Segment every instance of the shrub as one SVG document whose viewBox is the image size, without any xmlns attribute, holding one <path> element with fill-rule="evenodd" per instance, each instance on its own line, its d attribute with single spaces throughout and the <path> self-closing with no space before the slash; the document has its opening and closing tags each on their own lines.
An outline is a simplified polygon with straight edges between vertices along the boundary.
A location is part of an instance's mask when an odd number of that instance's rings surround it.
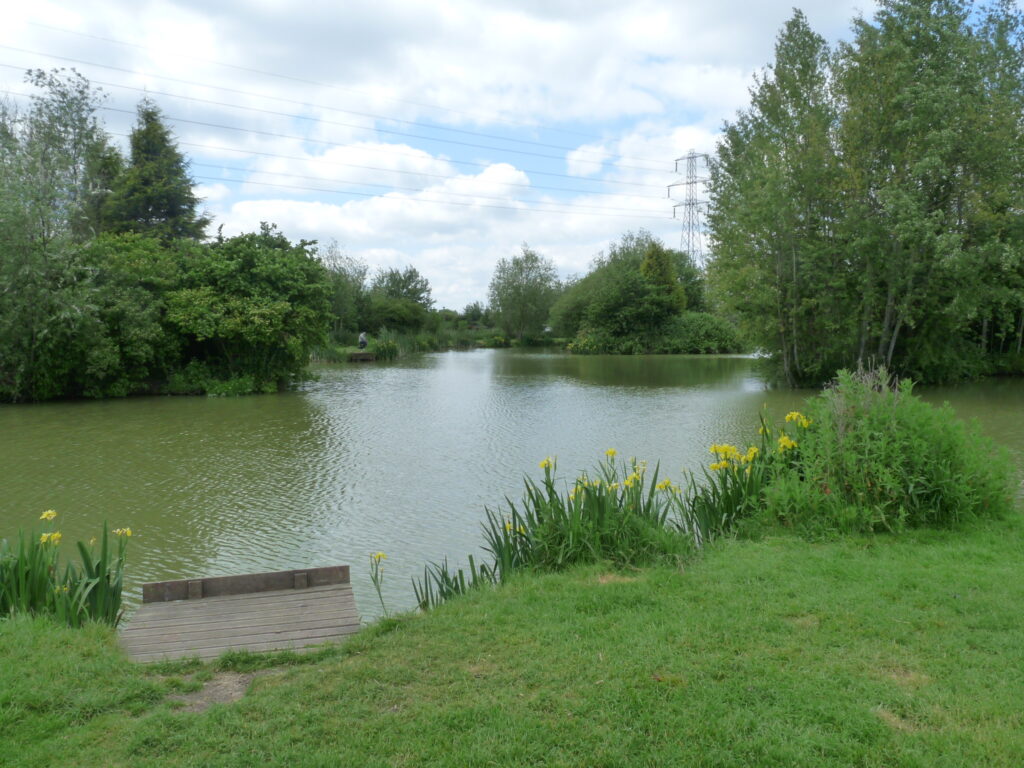
<svg viewBox="0 0 1024 768">
<path fill-rule="evenodd" d="M 654 351 L 659 353 L 684 354 L 731 353 L 742 351 L 743 347 L 736 329 L 724 319 L 708 313 L 700 312 L 686 312 L 669 320 L 660 339 L 656 343 Z"/>
<path fill-rule="evenodd" d="M 399 356 L 399 348 L 398 343 L 393 339 L 385 338 L 371 341 L 368 346 L 367 351 L 373 354 L 377 360 L 384 360 L 382 361 L 393 360 Z"/>
<path fill-rule="evenodd" d="M 980 434 L 976 427 L 957 419 L 949 404 L 936 408 L 914 396 L 910 380 L 896 382 L 883 370 L 839 373 L 836 381 L 808 403 L 807 425 L 795 424 L 797 447 L 790 467 L 778 473 L 767 496 L 767 511 L 785 523 L 814 529 L 832 528 L 838 531 L 898 530 L 907 527 L 930 526 L 947 527 L 963 519 L 1002 515 L 1012 506 L 1011 471 L 1008 456 Z"/>
</svg>

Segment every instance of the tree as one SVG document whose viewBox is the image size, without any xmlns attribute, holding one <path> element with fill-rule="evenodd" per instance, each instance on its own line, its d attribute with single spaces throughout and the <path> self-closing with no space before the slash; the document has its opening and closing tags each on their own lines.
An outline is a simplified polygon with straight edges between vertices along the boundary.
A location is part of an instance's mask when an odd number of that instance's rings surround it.
<svg viewBox="0 0 1024 768">
<path fill-rule="evenodd" d="M 462 317 L 467 323 L 476 324 L 481 323 L 484 317 L 485 311 L 483 304 L 479 300 L 466 305 L 462 313 Z"/>
<path fill-rule="evenodd" d="M 192 245 L 181 260 L 181 286 L 167 294 L 166 320 L 172 330 L 180 335 L 186 374 L 186 387 L 209 390 L 211 385 L 231 383 L 231 392 L 274 391 L 300 379 L 312 348 L 325 342 L 330 322 L 330 281 L 326 270 L 316 258 L 309 242 L 291 243 L 273 226 L 263 223 L 259 233 L 244 234 L 206 246 Z"/>
<path fill-rule="evenodd" d="M 774 62 L 751 90 L 751 107 L 727 125 L 712 167 L 710 224 L 714 249 L 709 271 L 716 299 L 742 320 L 749 335 L 778 362 L 781 375 L 791 384 L 817 385 L 832 377 L 838 368 L 877 362 L 918 380 L 935 381 L 975 376 L 993 365 L 992 354 L 1012 349 L 1014 336 L 1024 334 L 1024 218 L 1019 205 L 1024 167 L 1021 115 L 1024 98 L 1024 61 L 1021 13 L 1008 2 L 997 2 L 980 14 L 956 0 L 883 0 L 874 18 L 854 21 L 854 37 L 833 56 L 798 11 L 780 33 Z"/>
<path fill-rule="evenodd" d="M 495 315 L 500 326 L 509 337 L 514 336 L 521 340 L 526 336 L 540 335 L 546 325 L 550 310 L 561 289 L 553 262 L 531 249 L 524 243 L 521 254 L 498 261 L 489 288 L 490 309 Z"/>
<path fill-rule="evenodd" d="M 194 182 L 188 173 L 188 163 L 177 148 L 170 130 L 164 123 L 158 107 L 148 99 L 138 105 L 138 121 L 130 136 L 131 155 L 129 166 L 113 181 L 113 187 L 104 202 L 102 211 L 105 226 L 112 232 L 135 232 L 154 236 L 166 243 L 176 238 L 203 239 L 210 220 L 206 215 L 197 213 L 198 199 L 193 192 Z"/>
<path fill-rule="evenodd" d="M 607 255 L 595 257 L 590 273 L 571 283 L 552 307 L 552 320 L 557 333 L 569 336 L 585 335 L 594 342 L 601 351 L 642 351 L 652 349 L 669 320 L 682 312 L 686 302 L 685 288 L 678 282 L 674 267 L 675 255 L 647 231 L 626 232 L 619 242 L 612 245 Z"/>
<path fill-rule="evenodd" d="M 413 302 L 428 310 L 433 306 L 434 302 L 431 297 L 431 288 L 428 280 L 417 271 L 413 266 L 409 265 L 403 271 L 393 268 L 377 270 L 371 285 L 371 292 L 394 299 L 401 299 Z"/>
<path fill-rule="evenodd" d="M 803 14 L 797 10 L 780 32 L 775 49 L 775 61 L 753 85 L 750 108 L 727 126 L 711 167 L 711 208 L 709 218 L 714 254 L 709 267 L 718 301 L 728 313 L 741 317 L 746 335 L 758 346 L 775 354 L 782 376 L 791 384 L 826 379 L 849 353 L 849 292 L 846 285 L 847 265 L 833 243 L 838 162 L 832 139 L 836 110 L 831 81 L 830 54 L 824 40 L 811 30 Z"/>
<path fill-rule="evenodd" d="M 72 393 L 74 376 L 101 325 L 96 311 L 94 274 L 82 261 L 72 232 L 88 194 L 88 158 L 106 147 L 106 138 L 95 115 L 102 98 L 77 71 L 29 71 L 25 79 L 43 92 L 33 96 L 30 108 L 23 113 L 10 105 L 0 105 L 0 400 L 40 400 Z"/>
<path fill-rule="evenodd" d="M 363 330 L 369 306 L 369 300 L 367 282 L 368 268 L 366 263 L 345 254 L 340 249 L 337 242 L 333 241 L 320 252 L 320 258 L 329 273 L 331 288 L 332 336 L 338 341 L 344 332 L 353 333 Z"/>
</svg>

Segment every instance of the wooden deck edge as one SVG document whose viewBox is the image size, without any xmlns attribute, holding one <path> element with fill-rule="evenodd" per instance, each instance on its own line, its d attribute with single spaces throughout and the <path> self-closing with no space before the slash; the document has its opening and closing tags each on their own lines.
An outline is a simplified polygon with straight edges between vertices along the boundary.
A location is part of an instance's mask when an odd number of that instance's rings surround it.
<svg viewBox="0 0 1024 768">
<path fill-rule="evenodd" d="M 315 568 L 193 579 L 186 579 L 147 583 L 143 584 L 143 603 L 150 603 L 244 594 L 278 590 L 293 589 L 350 583 L 350 570 L 348 564 Z"/>
</svg>

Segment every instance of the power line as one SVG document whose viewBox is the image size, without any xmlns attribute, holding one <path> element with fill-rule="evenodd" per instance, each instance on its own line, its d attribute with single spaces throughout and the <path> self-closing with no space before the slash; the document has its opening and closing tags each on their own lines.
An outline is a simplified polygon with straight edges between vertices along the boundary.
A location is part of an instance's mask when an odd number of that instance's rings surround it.
<svg viewBox="0 0 1024 768">
<path fill-rule="evenodd" d="M 591 133 L 545 125 L 497 118 L 492 115 L 484 115 L 396 97 L 383 96 L 387 100 L 472 118 L 479 122 L 497 123 L 533 129 L 538 128 L 559 133 L 604 141 L 606 137 Z M 184 54 L 178 54 L 183 58 L 252 74 L 256 74 L 351 93 L 370 98 L 381 98 L 380 94 L 373 94 L 361 90 L 284 74 L 271 72 Z M 29 25 L 78 36 L 112 43 L 145 51 L 147 47 L 140 44 L 67 29 L 32 21 L 26 21 Z"/>
<path fill-rule="evenodd" d="M 505 137 L 499 135 L 435 125 L 418 121 L 406 120 L 373 113 L 351 110 L 233 88 L 149 73 L 44 52 L 4 45 L 0 45 L 0 49 L 42 56 L 68 62 L 135 75 L 142 74 L 159 80 L 281 102 L 314 109 L 319 109 L 409 125 L 514 143 L 619 159 L 661 163 L 662 159 L 636 157 L 528 140 Z M 161 95 L 176 98 L 302 119 L 315 119 L 304 116 L 224 103 L 217 100 L 209 100 L 132 86 L 91 79 L 95 83 L 105 86 Z M 434 141 L 460 144 L 458 141 L 409 134 L 366 126 L 353 125 L 339 122 L 334 124 L 408 136 Z M 11 64 L 0 64 L 3 67 L 24 71 L 25 67 Z M 484 147 L 503 151 L 516 152 L 512 148 Z M 465 146 L 479 146 L 471 143 Z"/>
<path fill-rule="evenodd" d="M 364 145 L 358 146 L 350 143 L 338 142 L 259 130 L 215 123 L 162 114 L 162 118 L 167 121 L 253 134 L 302 142 L 381 153 L 397 156 L 422 159 L 423 155 Z M 518 169 L 525 173 L 611 185 L 655 188 L 659 186 L 637 182 L 603 179 L 591 180 L 572 175 L 533 169 Z M 458 160 L 447 158 L 444 162 L 472 167 L 489 168 L 494 163 L 483 163 L 474 161 Z M 131 110 L 101 105 L 99 109 L 106 111 L 127 114 L 136 114 L 135 110 Z M 25 94 L 0 88 L 0 93 L 18 97 L 25 97 Z M 642 169 L 650 171 L 655 169 Z"/>
<path fill-rule="evenodd" d="M 451 205 L 463 207 L 483 208 L 524 212 L 552 213 L 588 216 L 601 216 L 617 218 L 671 221 L 671 217 L 663 217 L 648 215 L 628 215 L 612 213 L 602 213 L 577 210 L 580 207 L 603 211 L 614 210 L 640 210 L 638 209 L 626 209 L 604 208 L 597 206 L 579 206 L 575 204 L 551 202 L 544 205 L 559 205 L 561 209 L 510 206 L 479 203 L 462 203 L 454 201 L 430 200 L 418 198 L 410 202 L 421 202 L 442 205 Z M 396 200 L 396 198 L 373 193 L 305 186 L 247 180 L 227 179 L 215 176 L 196 176 L 195 179 L 207 181 L 220 182 L 228 181 L 282 189 L 287 189 L 371 198 Z M 187 142 L 176 142 L 180 144 L 201 147 L 209 149 L 224 149 L 236 152 L 274 157 L 289 158 L 284 156 L 225 147 L 215 147 Z M 407 190 L 405 191 L 424 192 L 438 192 L 442 194 L 461 194 L 447 192 L 443 190 L 419 189 Z M 0 89 L 0 92 L 19 98 L 27 98 L 28 95 Z M 268 132 L 254 131 L 228 126 L 216 126 L 234 130 L 264 134 Z M 434 176 L 434 174 L 420 174 L 414 171 L 392 171 L 392 169 L 379 169 L 392 172 Z M 133 111 L 107 107 L 101 107 L 105 110 L 134 114 Z M 267 134 L 269 135 L 308 141 L 316 141 L 294 137 L 282 136 L 278 134 Z M 564 174 L 553 174 L 536 171 L 529 172 L 540 174 L 562 176 Z M 293 176 L 293 174 L 281 174 L 255 171 L 272 175 Z M 395 188 L 384 185 L 368 184 L 364 186 L 379 186 L 387 188 Z M 197 121 L 181 120 L 181 122 L 204 124 Z M 197 163 L 196 165 L 215 167 L 224 167 Z M 580 190 L 566 190 L 587 194 L 587 192 Z M 477 163 L 469 163 L 483 167 L 490 167 Z M 458 177 L 440 177 L 455 180 Z M 308 158 L 290 158 L 300 160 L 308 160 Z M 355 166 L 365 168 L 373 168 L 368 166 Z M 126 136 L 131 134 L 112 134 Z M 314 142 L 331 144 L 333 142 Z M 529 205 L 523 200 L 524 206 Z M 343 163 L 332 164 L 349 165 Z M 172 120 L 177 118 L 166 118 Z"/>
<path fill-rule="evenodd" d="M 351 144 L 279 133 L 195 120 L 169 115 L 161 115 L 168 122 L 188 124 L 218 129 L 285 139 L 307 143 L 346 148 L 357 148 Z M 419 155 L 374 147 L 361 146 L 357 149 L 364 151 L 381 152 L 387 154 L 421 159 L 423 155 Z M 449 159 L 444 161 L 453 164 L 484 168 L 489 168 L 494 163 L 483 163 L 471 161 Z M 573 175 L 535 170 L 521 169 L 524 173 L 564 178 L 578 179 Z M 643 183 L 611 180 L 600 180 L 599 183 L 652 188 L 657 186 Z M 135 114 L 134 110 L 127 110 L 113 107 L 101 106 L 102 110 L 128 114 Z M 8 91 L 0 91 L 4 93 L 11 93 Z"/>
<path fill-rule="evenodd" d="M 456 180 L 473 183 L 491 183 L 479 178 L 437 173 L 420 170 L 408 170 L 346 162 L 320 157 L 298 156 L 220 145 L 176 139 L 176 143 L 181 146 L 192 147 L 206 151 L 225 152 L 306 163 L 315 162 L 320 165 L 329 165 L 403 175 L 431 178 L 442 180 Z M 655 199 L 648 195 L 633 194 L 625 192 L 611 192 L 507 181 L 502 181 L 502 185 L 534 190 L 564 192 L 581 195 L 650 200 Z M 28 95 L 1 89 L 0 93 L 20 98 L 29 98 Z M 131 134 L 117 131 L 108 131 L 108 135 L 130 139 Z M 538 171 L 521 171 L 525 173 L 543 174 Z M 601 181 L 598 183 L 616 183 L 618 182 Z M 443 162 L 455 162 L 447 160 Z"/>
<path fill-rule="evenodd" d="M 548 159 L 563 160 L 563 156 L 510 148 L 506 148 L 427 136 L 406 132 L 329 120 L 290 113 L 211 100 L 134 87 L 108 83 L 100 81 L 93 81 L 100 84 L 143 93 L 151 93 L 178 99 L 259 113 L 308 121 L 316 124 L 368 130 L 372 132 L 418 139 L 434 142 L 524 155 Z M 646 171 L 657 171 L 661 169 L 628 165 L 618 165 L 622 169 Z M 9 67 L 12 65 L 0 65 Z"/>
<path fill-rule="evenodd" d="M 452 201 L 431 200 L 419 198 L 413 199 L 405 198 L 400 201 L 465 207 L 510 210 L 522 213 L 547 213 L 566 214 L 570 211 L 538 208 L 507 206 L 488 204 L 463 203 Z M 360 192 L 264 182 L 248 181 L 244 183 L 276 188 L 289 189 L 373 198 L 383 200 L 399 201 L 399 199 L 371 193 L 364 193 Z M 633 219 L 645 219 L 667 221 L 672 221 L 671 217 L 645 216 L 629 216 L 620 214 L 592 213 L 572 211 L 572 215 L 593 216 Z M 223 178 L 206 176 L 196 176 L 195 179 L 224 182 Z"/>
<path fill-rule="evenodd" d="M 316 163 L 398 174 L 450 180 L 470 181 L 476 183 L 489 183 L 477 177 L 471 178 L 419 171 L 404 170 L 342 162 L 323 158 L 315 158 Z M 215 151 L 225 151 L 246 155 L 304 162 L 313 162 L 313 158 L 288 155 L 217 145 L 204 144 L 178 140 L 179 145 Z M 503 181 L 504 185 L 538 190 L 568 192 L 583 195 L 595 195 L 650 200 L 652 196 L 623 193 L 594 191 Z M 113 136 L 130 137 L 129 133 L 111 132 Z"/>
<path fill-rule="evenodd" d="M 428 192 L 475 199 L 530 203 L 524 200 L 510 200 L 506 197 L 500 197 L 470 193 L 463 193 L 437 188 L 418 188 L 379 184 L 357 180 L 335 179 L 323 179 L 322 177 L 271 171 L 261 171 L 207 163 L 191 163 L 192 167 L 210 168 L 239 173 L 322 181 L 326 183 L 345 184 L 421 193 Z M 567 212 L 583 209 L 602 211 L 634 212 L 644 214 L 652 214 L 650 209 L 597 206 L 575 203 L 564 203 L 556 201 L 538 201 L 545 205 L 554 205 L 567 208 Z M 250 179 L 221 179 L 221 181 L 230 181 L 236 183 L 250 183 Z"/>
</svg>

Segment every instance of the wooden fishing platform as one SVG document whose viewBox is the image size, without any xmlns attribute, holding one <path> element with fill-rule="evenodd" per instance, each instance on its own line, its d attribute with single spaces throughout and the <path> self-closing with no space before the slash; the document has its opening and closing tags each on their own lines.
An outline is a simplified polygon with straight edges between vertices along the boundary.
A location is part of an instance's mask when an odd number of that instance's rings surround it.
<svg viewBox="0 0 1024 768">
<path fill-rule="evenodd" d="M 120 633 L 120 644 L 134 660 L 144 662 L 193 656 L 210 659 L 230 650 L 262 651 L 284 649 L 295 649 L 341 639 L 359 630 L 359 619 L 350 582 L 349 565 L 318 568 L 148 583 L 143 585 L 143 604 Z"/>
<path fill-rule="evenodd" d="M 368 352 L 351 352 L 348 357 L 348 362 L 372 362 L 376 361 L 376 357 L 374 353 Z"/>
</svg>

